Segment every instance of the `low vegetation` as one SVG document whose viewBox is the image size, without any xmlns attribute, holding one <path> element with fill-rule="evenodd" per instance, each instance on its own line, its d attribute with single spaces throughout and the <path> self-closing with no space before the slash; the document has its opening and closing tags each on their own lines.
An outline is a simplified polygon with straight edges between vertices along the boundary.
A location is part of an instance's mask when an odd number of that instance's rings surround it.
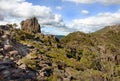
<svg viewBox="0 0 120 81">
<path fill-rule="evenodd" d="M 91 81 L 119 81 L 120 79 L 120 32 L 119 27 L 113 26 L 113 30 L 111 27 L 106 27 L 106 28 L 93 33 L 86 34 L 81 32 L 77 32 L 71 33 L 68 35 L 64 37 L 59 40 L 55 36 L 51 35 L 46 35 L 39 33 L 29 33 L 21 30 L 15 29 L 14 28 L 10 30 L 10 35 L 11 39 L 16 41 L 25 46 L 29 51 L 26 55 L 22 56 L 21 56 L 19 60 L 26 66 L 26 69 L 29 69 L 36 72 L 40 77 L 36 76 L 38 81 L 40 80 L 43 81 Z M 0 45 L 3 44 L 3 40 L 0 40 Z M 5 51 L 1 51 L 2 50 L 1 48 L 0 54 L 4 52 Z"/>
</svg>

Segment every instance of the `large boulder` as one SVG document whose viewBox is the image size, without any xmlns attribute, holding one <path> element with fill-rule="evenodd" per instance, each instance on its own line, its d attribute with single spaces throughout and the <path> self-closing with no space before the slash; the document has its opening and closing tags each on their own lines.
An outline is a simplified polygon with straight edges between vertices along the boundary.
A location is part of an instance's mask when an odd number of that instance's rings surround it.
<svg viewBox="0 0 120 81">
<path fill-rule="evenodd" d="M 36 17 L 32 17 L 34 18 L 28 19 L 26 20 L 21 22 L 21 29 L 24 31 L 31 33 L 41 33 L 40 23 L 39 25 L 38 21 Z"/>
</svg>

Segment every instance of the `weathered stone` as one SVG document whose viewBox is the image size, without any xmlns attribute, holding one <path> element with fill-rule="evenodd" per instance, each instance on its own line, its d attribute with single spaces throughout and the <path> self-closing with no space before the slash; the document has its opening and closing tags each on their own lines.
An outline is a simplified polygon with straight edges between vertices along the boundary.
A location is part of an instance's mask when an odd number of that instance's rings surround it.
<svg viewBox="0 0 120 81">
<path fill-rule="evenodd" d="M 11 45 L 4 45 L 4 49 L 5 51 L 9 51 L 13 50 L 13 46 Z"/>
<path fill-rule="evenodd" d="M 26 20 L 21 22 L 21 29 L 27 32 L 32 33 L 41 33 L 40 24 L 39 25 L 38 21 L 36 17 L 32 17 L 34 18 L 28 19 Z"/>
<path fill-rule="evenodd" d="M 15 51 L 11 51 L 8 53 L 12 56 L 19 54 L 18 51 L 14 50 Z"/>
<path fill-rule="evenodd" d="M 0 65 L 10 65 L 15 64 L 10 60 L 6 60 L 4 61 L 0 61 Z"/>
<path fill-rule="evenodd" d="M 26 69 L 27 66 L 25 64 L 21 64 L 23 65 L 17 66 L 22 69 Z"/>
<path fill-rule="evenodd" d="M 10 24 L 6 24 L 8 25 L 0 25 L 0 29 L 7 30 L 11 29 L 9 28 L 13 26 Z"/>
</svg>

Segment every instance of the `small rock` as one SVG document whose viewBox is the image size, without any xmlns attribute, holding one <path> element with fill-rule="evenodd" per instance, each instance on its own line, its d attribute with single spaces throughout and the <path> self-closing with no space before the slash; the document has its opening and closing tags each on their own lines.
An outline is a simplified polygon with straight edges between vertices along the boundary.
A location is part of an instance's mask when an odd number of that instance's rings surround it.
<svg viewBox="0 0 120 81">
<path fill-rule="evenodd" d="M 26 65 L 25 64 L 21 64 L 23 65 L 17 66 L 22 69 L 26 69 Z"/>
<path fill-rule="evenodd" d="M 9 51 L 13 50 L 13 46 L 9 45 L 4 45 L 4 49 L 5 51 Z"/>
<path fill-rule="evenodd" d="M 15 51 L 11 51 L 8 53 L 12 56 L 19 54 L 18 51 L 14 50 Z"/>
<path fill-rule="evenodd" d="M 10 71 L 6 70 L 1 73 L 5 76 L 4 77 L 8 78 L 10 75 Z"/>
</svg>

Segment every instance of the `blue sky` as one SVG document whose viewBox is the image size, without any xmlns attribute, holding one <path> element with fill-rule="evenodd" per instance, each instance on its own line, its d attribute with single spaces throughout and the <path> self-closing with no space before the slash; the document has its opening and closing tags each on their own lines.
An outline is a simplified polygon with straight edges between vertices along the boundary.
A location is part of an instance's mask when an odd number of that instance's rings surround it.
<svg viewBox="0 0 120 81">
<path fill-rule="evenodd" d="M 54 13 L 61 14 L 64 20 L 65 21 L 67 22 L 72 20 L 74 19 L 85 18 L 91 16 L 97 15 L 99 13 L 109 12 L 113 13 L 117 11 L 120 7 L 120 5 L 112 4 L 113 5 L 109 5 L 105 4 L 107 5 L 100 3 L 86 4 L 75 3 L 61 0 L 26 0 L 29 2 L 34 4 L 32 5 L 37 5 L 46 6 L 50 7 Z M 86 15 L 80 12 L 83 10 L 86 10 L 90 12 L 90 14 Z M 58 6 L 62 8 L 61 10 L 57 10 L 56 7 L 58 7 Z"/>
<path fill-rule="evenodd" d="M 81 31 L 86 33 L 93 32 L 102 28 L 109 25 L 120 24 L 120 0 L 1 0 L 0 3 L 0 24 L 5 23 L 13 23 L 15 22 L 19 24 L 21 20 L 35 16 L 38 18 L 40 25 L 41 23 L 42 32 L 46 34 L 65 35 L 69 34 L 69 33 L 77 31 Z M 6 5 L 8 6 L 5 6 Z"/>
</svg>

